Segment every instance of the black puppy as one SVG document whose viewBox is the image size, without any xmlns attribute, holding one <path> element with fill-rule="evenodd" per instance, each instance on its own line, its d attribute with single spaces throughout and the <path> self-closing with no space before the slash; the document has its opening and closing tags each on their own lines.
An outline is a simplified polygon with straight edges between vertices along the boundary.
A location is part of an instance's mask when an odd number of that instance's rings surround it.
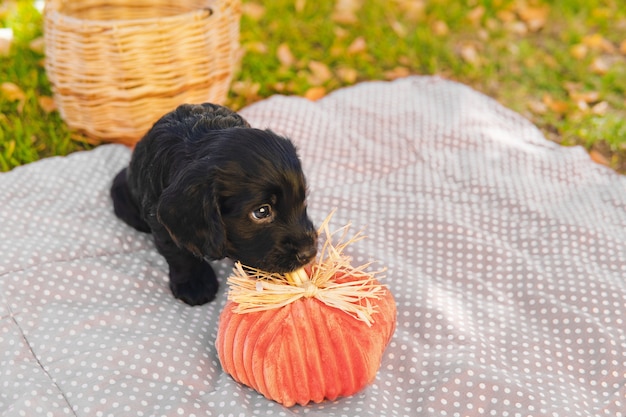
<svg viewBox="0 0 626 417">
<path fill-rule="evenodd" d="M 122 170 L 114 179 L 111 192 L 116 215 L 137 230 L 152 233 L 158 250 L 165 258 L 169 266 L 170 287 L 174 296 L 191 305 L 199 305 L 212 300 L 216 295 L 218 284 L 215 273 L 207 261 L 228 257 L 249 266 L 271 272 L 290 272 L 308 263 L 316 254 L 317 234 L 307 214 L 305 197 L 306 183 L 296 151 L 291 141 L 268 130 L 254 129 L 239 115 L 224 107 L 207 103 L 200 105 L 183 105 L 162 117 L 137 144 L 128 167 Z"/>
</svg>

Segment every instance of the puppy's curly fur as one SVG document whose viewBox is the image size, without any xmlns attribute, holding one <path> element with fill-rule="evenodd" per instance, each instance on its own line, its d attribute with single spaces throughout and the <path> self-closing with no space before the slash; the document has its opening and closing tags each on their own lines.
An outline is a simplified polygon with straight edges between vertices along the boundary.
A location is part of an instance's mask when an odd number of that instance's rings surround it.
<svg viewBox="0 0 626 417">
<path fill-rule="evenodd" d="M 207 261 L 227 257 L 269 272 L 289 272 L 306 264 L 316 255 L 317 233 L 308 215 L 305 198 L 306 183 L 296 151 L 291 141 L 268 130 L 254 129 L 238 114 L 222 106 L 206 103 L 199 105 L 183 105 L 162 117 L 137 144 L 128 167 L 119 172 L 112 183 L 111 192 L 116 215 L 137 230 L 152 233 L 157 248 L 169 265 L 170 288 L 176 297 L 191 305 L 199 305 L 212 300 L 216 295 L 218 284 L 215 273 Z"/>
</svg>

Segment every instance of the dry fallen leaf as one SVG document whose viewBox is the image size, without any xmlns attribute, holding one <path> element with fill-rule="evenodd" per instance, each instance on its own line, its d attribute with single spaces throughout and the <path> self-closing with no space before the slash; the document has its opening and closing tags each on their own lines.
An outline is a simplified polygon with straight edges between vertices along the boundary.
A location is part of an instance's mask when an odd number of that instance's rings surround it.
<svg viewBox="0 0 626 417">
<path fill-rule="evenodd" d="M 320 86 L 316 86 L 310 88 L 305 92 L 304 97 L 312 101 L 315 101 L 320 99 L 326 95 L 326 90 L 324 87 Z"/>
<path fill-rule="evenodd" d="M 346 50 L 344 46 L 340 45 L 332 45 L 329 51 L 330 56 L 335 57 L 342 57 L 346 54 Z"/>
<path fill-rule="evenodd" d="M 312 76 L 310 80 L 311 84 L 315 85 L 319 85 L 324 83 L 332 78 L 332 73 L 326 64 L 318 61 L 311 61 L 308 66 L 312 74 Z"/>
<path fill-rule="evenodd" d="M 599 75 L 603 75 L 607 73 L 609 70 L 611 65 L 610 64 L 607 59 L 604 59 L 606 58 L 599 56 L 601 57 L 596 57 L 592 62 L 590 66 L 590 70 L 594 73 Z"/>
<path fill-rule="evenodd" d="M 367 47 L 367 45 L 365 39 L 361 36 L 359 36 L 348 46 L 347 51 L 350 54 L 355 54 L 360 53 L 366 51 Z"/>
<path fill-rule="evenodd" d="M 340 80 L 346 83 L 351 84 L 355 83 L 358 77 L 358 72 L 356 69 L 348 67 L 341 67 L 336 70 L 338 76 Z"/>
<path fill-rule="evenodd" d="M 13 41 L 13 33 L 12 29 L 8 28 L 0 28 L 0 56 L 6 56 L 9 54 Z"/>
<path fill-rule="evenodd" d="M 588 104 L 591 103 L 599 101 L 600 96 L 599 92 L 595 91 L 578 92 L 571 90 L 568 91 L 571 98 L 574 102 L 583 102 Z"/>
<path fill-rule="evenodd" d="M 615 52 L 615 48 L 613 44 L 609 40 L 605 39 L 601 34 L 596 33 L 594 34 L 585 36 L 582 40 L 583 44 L 594 50 L 600 51 L 611 54 Z"/>
<path fill-rule="evenodd" d="M 590 156 L 593 161 L 602 165 L 609 166 L 609 160 L 601 153 L 595 149 L 592 149 L 589 153 Z"/>
<path fill-rule="evenodd" d="M 10 52 L 12 42 L 13 41 L 0 38 L 0 56 L 8 56 Z"/>
<path fill-rule="evenodd" d="M 296 0 L 295 3 L 295 9 L 297 13 L 301 13 L 304 9 L 306 5 L 306 0 Z"/>
<path fill-rule="evenodd" d="M 473 43 L 465 42 L 459 45 L 459 52 L 463 60 L 470 64 L 474 65 L 478 65 L 480 62 L 480 57 L 478 51 L 476 47 Z"/>
<path fill-rule="evenodd" d="M 9 15 L 9 13 L 14 12 L 16 5 L 16 0 L 5 0 L 1 2 L 0 3 L 0 19 L 4 19 L 5 17 Z"/>
<path fill-rule="evenodd" d="M 584 44 L 580 43 L 573 45 L 570 49 L 570 55 L 575 58 L 579 60 L 585 58 L 588 52 L 588 46 Z"/>
<path fill-rule="evenodd" d="M 0 86 L 0 91 L 5 98 L 10 101 L 21 101 L 26 99 L 26 96 L 23 90 L 17 85 L 11 82 L 3 82 Z"/>
<path fill-rule="evenodd" d="M 542 54 L 537 57 L 539 61 L 542 65 L 546 65 L 549 68 L 556 70 L 561 67 L 560 66 L 559 61 L 552 55 L 544 54 Z"/>
<path fill-rule="evenodd" d="M 284 92 L 286 89 L 286 85 L 284 82 L 280 81 L 278 82 L 277 82 L 270 86 L 274 89 L 274 90 L 280 93 Z"/>
<path fill-rule="evenodd" d="M 527 34 L 529 30 L 527 25 L 524 22 L 520 21 L 514 21 L 510 22 L 506 22 L 504 26 L 507 31 L 514 34 L 518 35 L 523 36 Z"/>
<path fill-rule="evenodd" d="M 393 80 L 406 77 L 410 75 L 410 71 L 409 68 L 398 66 L 400 67 L 396 67 L 392 70 L 384 72 L 385 79 L 389 80 Z"/>
<path fill-rule="evenodd" d="M 531 112 L 532 112 L 538 115 L 543 115 L 547 113 L 548 111 L 548 107 L 544 102 L 536 100 L 530 100 L 527 104 L 527 105 Z"/>
<path fill-rule="evenodd" d="M 42 54 L 44 53 L 44 40 L 43 36 L 42 36 L 32 40 L 29 44 L 29 48 L 34 52 Z"/>
<path fill-rule="evenodd" d="M 485 13 L 485 8 L 481 5 L 476 7 L 469 12 L 467 16 L 471 23 L 477 26 L 480 22 Z"/>
<path fill-rule="evenodd" d="M 402 55 L 398 57 L 397 62 L 402 65 L 405 66 L 410 66 L 414 63 L 413 62 L 409 57 L 405 55 Z"/>
<path fill-rule="evenodd" d="M 563 84 L 564 88 L 571 94 L 573 92 L 579 91 L 583 86 L 582 84 L 578 82 L 566 81 Z"/>
<path fill-rule="evenodd" d="M 518 7 L 517 12 L 522 21 L 524 22 L 530 31 L 534 32 L 539 30 L 545 26 L 549 13 L 550 9 L 547 5 L 543 6 L 529 6 L 523 3 Z"/>
<path fill-rule="evenodd" d="M 285 42 L 279 45 L 277 52 L 277 56 L 280 62 L 283 66 L 290 67 L 295 64 L 296 60 L 291 51 L 289 47 Z"/>
<path fill-rule="evenodd" d="M 262 54 L 266 54 L 268 51 L 268 47 L 265 43 L 258 41 L 256 42 L 250 42 L 245 44 L 244 46 L 247 51 Z"/>
<path fill-rule="evenodd" d="M 408 35 L 408 31 L 405 26 L 400 22 L 396 20 L 395 20 L 390 23 L 390 25 L 392 29 L 399 37 L 403 38 L 407 36 Z"/>
<path fill-rule="evenodd" d="M 255 21 L 257 21 L 261 19 L 265 13 L 265 8 L 263 5 L 256 3 L 243 3 L 241 6 L 242 14 L 250 18 Z"/>
<path fill-rule="evenodd" d="M 244 80 L 242 81 L 237 81 L 232 84 L 231 88 L 233 92 L 248 99 L 254 99 L 258 98 L 258 93 L 261 87 L 259 83 L 253 82 L 250 80 Z"/>
<path fill-rule="evenodd" d="M 547 107 L 551 111 L 558 114 L 566 114 L 569 109 L 569 103 L 565 101 L 555 100 L 551 95 L 545 94 L 542 99 L 542 101 Z"/>
<path fill-rule="evenodd" d="M 579 101 L 575 103 L 577 108 L 582 111 L 584 112 L 588 112 L 589 110 L 589 106 L 586 102 L 582 101 Z"/>
<path fill-rule="evenodd" d="M 359 21 L 356 15 L 357 11 L 362 7 L 361 0 L 337 0 L 334 10 L 332 14 L 332 20 L 337 23 L 344 24 L 353 24 Z"/>
<path fill-rule="evenodd" d="M 348 12 L 334 12 L 332 15 L 332 19 L 335 23 L 344 24 L 353 24 L 357 22 L 358 22 L 358 20 L 355 14 Z"/>
<path fill-rule="evenodd" d="M 497 17 L 501 22 L 506 23 L 512 22 L 516 20 L 516 17 L 515 13 L 510 10 L 503 9 L 497 11 L 496 14 Z"/>
<path fill-rule="evenodd" d="M 402 14 L 408 21 L 412 22 L 416 22 L 424 18 L 425 14 L 426 0 L 394 0 Z"/>
<path fill-rule="evenodd" d="M 437 20 L 432 24 L 431 28 L 434 34 L 438 36 L 443 36 L 448 35 L 449 31 L 449 28 L 445 21 Z"/>
<path fill-rule="evenodd" d="M 26 102 L 26 95 L 24 91 L 17 85 L 13 83 L 9 82 L 3 82 L 0 86 L 0 91 L 5 98 L 10 101 L 18 101 L 17 111 L 21 114 L 23 110 L 24 106 Z"/>
<path fill-rule="evenodd" d="M 609 104 L 605 101 L 602 101 L 592 106 L 591 111 L 593 114 L 603 116 L 601 115 L 605 115 L 608 112 L 609 108 Z"/>
<path fill-rule="evenodd" d="M 623 40 L 620 45 L 620 47 L 619 49 L 621 53 L 626 55 L 626 40 Z"/>
<path fill-rule="evenodd" d="M 350 33 L 350 31 L 346 30 L 346 29 L 339 26 L 335 26 L 333 29 L 333 32 L 336 38 L 341 39 L 343 39 L 347 37 Z"/>
<path fill-rule="evenodd" d="M 42 96 L 38 97 L 38 102 L 41 108 L 47 113 L 51 113 L 51 112 L 56 110 L 57 109 L 56 104 L 52 97 L 48 96 Z"/>
</svg>

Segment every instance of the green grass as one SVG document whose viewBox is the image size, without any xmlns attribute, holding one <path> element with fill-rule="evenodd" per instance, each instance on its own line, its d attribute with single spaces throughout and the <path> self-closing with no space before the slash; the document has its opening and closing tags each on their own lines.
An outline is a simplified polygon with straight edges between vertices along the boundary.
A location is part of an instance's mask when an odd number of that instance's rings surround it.
<svg viewBox="0 0 626 417">
<path fill-rule="evenodd" d="M 547 138 L 565 145 L 582 145 L 592 152 L 594 158 L 626 174 L 626 43 L 626 4 L 621 0 L 356 0 L 350 3 L 364 5 L 355 10 L 352 22 L 337 17 L 335 0 L 246 0 L 241 25 L 241 44 L 245 52 L 227 104 L 235 110 L 274 94 L 308 95 L 316 89 L 318 95 L 365 80 L 388 79 L 407 74 L 438 75 L 468 84 L 528 118 L 542 129 Z M 13 27 L 15 40 L 9 56 L 0 57 L 0 83 L 9 82 L 18 85 L 24 92 L 23 103 L 0 92 L 0 171 L 52 155 L 62 155 L 91 146 L 79 133 L 69 131 L 56 112 L 47 113 L 39 104 L 39 98 L 51 94 L 41 61 L 44 56 L 28 47 L 31 41 L 41 36 L 41 17 L 28 1 L 0 1 L 0 26 Z M 279 60 L 279 50 L 292 52 L 293 60 Z"/>
</svg>

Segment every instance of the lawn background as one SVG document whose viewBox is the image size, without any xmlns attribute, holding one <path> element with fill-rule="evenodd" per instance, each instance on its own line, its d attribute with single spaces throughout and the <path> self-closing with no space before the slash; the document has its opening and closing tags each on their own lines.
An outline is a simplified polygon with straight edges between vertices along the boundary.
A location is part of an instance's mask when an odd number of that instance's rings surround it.
<svg viewBox="0 0 626 417">
<path fill-rule="evenodd" d="M 390 80 L 409 75 L 436 75 L 464 83 L 490 96 L 534 122 L 550 140 L 566 145 L 583 145 L 595 161 L 626 174 L 626 2 L 619 0 L 290 0 L 247 1 L 242 4 L 241 37 L 241 63 L 235 75 L 227 104 L 235 110 L 274 94 L 300 95 L 315 100 L 336 89 L 367 80 Z M 13 36 L 10 42 L 0 39 L 0 170 L 5 171 L 47 156 L 62 155 L 96 145 L 92 140 L 68 130 L 55 109 L 43 65 L 42 18 L 32 0 L 0 0 L 0 28 L 11 28 Z"/>
</svg>

